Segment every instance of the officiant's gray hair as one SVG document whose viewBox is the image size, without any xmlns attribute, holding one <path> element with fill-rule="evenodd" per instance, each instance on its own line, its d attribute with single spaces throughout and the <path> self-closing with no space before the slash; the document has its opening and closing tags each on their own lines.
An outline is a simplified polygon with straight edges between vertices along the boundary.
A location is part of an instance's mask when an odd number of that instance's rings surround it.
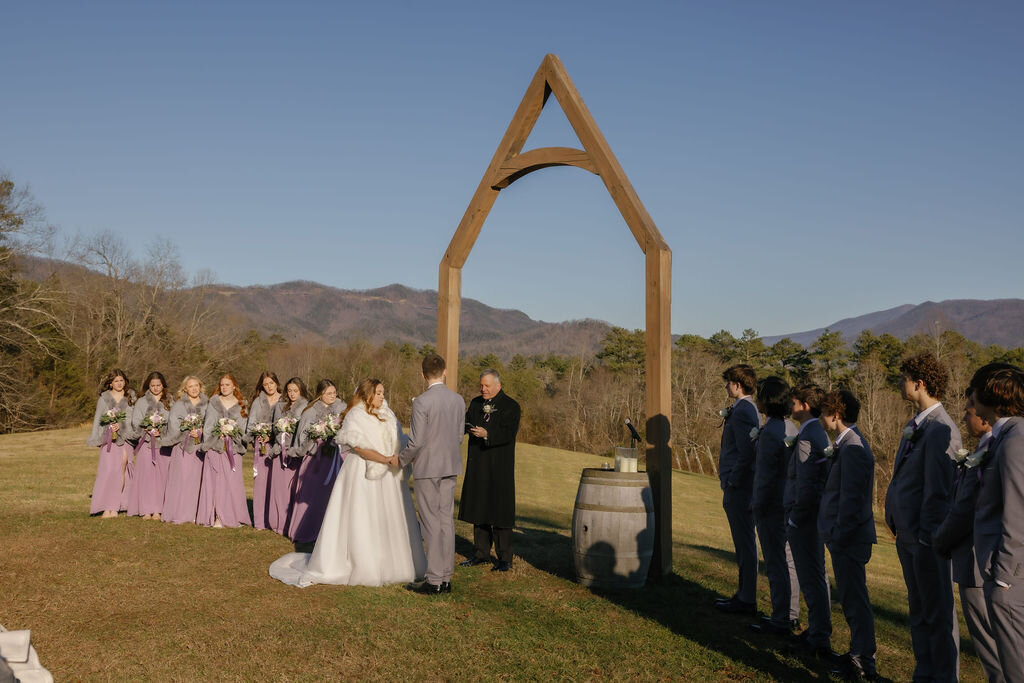
<svg viewBox="0 0 1024 683">
<path fill-rule="evenodd" d="M 501 385 L 501 380 L 499 372 L 496 369 L 488 368 L 480 373 L 479 379 L 482 380 L 486 376 L 492 376 L 497 383 Z"/>
</svg>

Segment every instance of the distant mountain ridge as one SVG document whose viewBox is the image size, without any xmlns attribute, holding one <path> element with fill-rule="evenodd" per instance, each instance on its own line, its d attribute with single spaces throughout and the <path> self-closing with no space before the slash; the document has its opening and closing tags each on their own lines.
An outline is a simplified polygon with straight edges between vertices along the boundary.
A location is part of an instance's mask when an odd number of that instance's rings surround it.
<svg viewBox="0 0 1024 683">
<path fill-rule="evenodd" d="M 838 321 L 827 326 L 830 331 L 841 332 L 846 343 L 852 343 L 861 332 L 870 329 L 876 336 L 887 332 L 901 339 L 917 334 L 932 334 L 949 330 L 957 331 L 965 337 L 982 345 L 996 344 L 1008 348 L 1024 347 L 1024 299 L 1000 299 L 994 300 L 954 299 L 937 302 L 929 301 L 916 305 L 909 304 Z M 812 344 L 824 331 L 825 327 L 801 332 L 763 337 L 764 343 L 770 345 L 785 337 L 806 347 Z"/>
</svg>

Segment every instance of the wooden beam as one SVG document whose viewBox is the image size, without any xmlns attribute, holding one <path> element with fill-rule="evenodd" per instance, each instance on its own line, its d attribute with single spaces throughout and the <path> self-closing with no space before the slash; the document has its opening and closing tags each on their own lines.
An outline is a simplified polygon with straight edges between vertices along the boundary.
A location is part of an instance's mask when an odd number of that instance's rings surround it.
<svg viewBox="0 0 1024 683">
<path fill-rule="evenodd" d="M 646 463 L 653 494 L 656 520 L 654 551 L 650 573 L 654 577 L 668 576 L 672 571 L 672 534 L 671 530 L 672 510 L 671 483 L 672 464 L 671 447 L 671 333 L 670 329 L 671 291 L 671 252 L 667 249 L 657 248 L 649 245 L 645 257 L 646 323 L 646 426 L 645 437 L 648 443 Z"/>
<path fill-rule="evenodd" d="M 574 166 L 588 171 L 597 175 L 597 170 L 586 151 L 565 147 L 546 147 L 531 150 L 513 157 L 506 161 L 499 170 L 498 175 L 492 182 L 492 189 L 503 189 L 519 178 L 539 169 L 554 166 Z"/>
<path fill-rule="evenodd" d="M 445 359 L 447 368 L 446 385 L 454 391 L 458 391 L 458 368 L 459 328 L 461 308 L 461 269 L 442 262 L 439 269 L 438 312 L 438 343 L 437 352 Z"/>
</svg>

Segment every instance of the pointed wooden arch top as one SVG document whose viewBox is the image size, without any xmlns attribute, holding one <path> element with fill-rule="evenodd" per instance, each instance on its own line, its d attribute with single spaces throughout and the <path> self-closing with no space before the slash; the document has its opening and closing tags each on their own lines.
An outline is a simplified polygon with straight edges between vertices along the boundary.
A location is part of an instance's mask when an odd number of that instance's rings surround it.
<svg viewBox="0 0 1024 683">
<path fill-rule="evenodd" d="M 461 271 L 500 190 L 531 172 L 551 166 L 574 166 L 599 175 L 645 256 L 646 340 L 646 414 L 647 466 L 654 495 L 656 523 L 652 576 L 671 573 L 671 453 L 669 447 L 671 416 L 671 336 L 670 332 L 671 252 L 639 198 L 557 56 L 548 53 L 538 68 L 449 244 L 439 268 L 438 350 L 448 364 L 447 385 L 457 390 L 458 376 L 459 320 L 461 309 Z M 584 149 L 552 147 L 522 150 L 551 93 L 556 98 Z"/>
</svg>

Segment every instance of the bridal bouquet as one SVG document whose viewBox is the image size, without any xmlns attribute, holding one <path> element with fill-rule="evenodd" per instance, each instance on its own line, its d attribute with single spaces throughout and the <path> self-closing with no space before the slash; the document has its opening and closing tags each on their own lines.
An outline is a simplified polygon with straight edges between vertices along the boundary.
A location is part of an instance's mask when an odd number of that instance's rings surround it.
<svg viewBox="0 0 1024 683">
<path fill-rule="evenodd" d="M 140 424 L 141 428 L 153 436 L 158 436 L 166 422 L 165 416 L 157 412 L 153 412 L 153 413 L 145 416 Z"/>
<path fill-rule="evenodd" d="M 110 409 L 100 415 L 100 425 L 105 426 L 123 421 L 126 417 L 126 411 L 118 411 L 114 409 Z"/>
<path fill-rule="evenodd" d="M 199 414 L 191 413 L 181 419 L 179 423 L 179 428 L 181 432 L 201 431 L 203 424 L 203 419 Z M 198 434 L 194 437 L 194 443 L 198 444 L 200 440 L 200 436 Z"/>
<path fill-rule="evenodd" d="M 265 440 L 269 440 L 272 432 L 272 424 L 265 422 L 260 422 L 249 428 L 250 434 L 257 438 L 261 438 Z"/>
<path fill-rule="evenodd" d="M 228 418 L 220 418 L 214 427 L 213 432 L 214 436 L 222 437 L 226 439 L 232 439 L 244 435 L 241 427 L 237 424 L 235 420 Z"/>
<path fill-rule="evenodd" d="M 298 419 L 291 417 L 282 417 L 275 422 L 274 427 L 279 434 L 294 434 L 296 430 Z"/>
</svg>

